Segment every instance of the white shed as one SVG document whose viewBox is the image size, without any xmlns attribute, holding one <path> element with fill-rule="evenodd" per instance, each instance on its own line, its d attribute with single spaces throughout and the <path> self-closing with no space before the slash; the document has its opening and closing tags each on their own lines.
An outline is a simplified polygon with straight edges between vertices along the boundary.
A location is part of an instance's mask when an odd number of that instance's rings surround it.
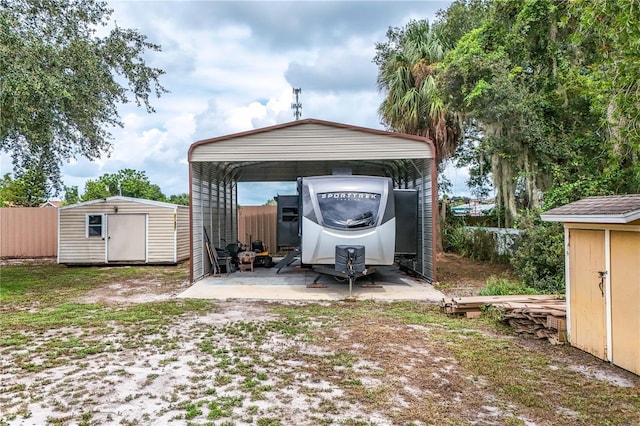
<svg viewBox="0 0 640 426">
<path fill-rule="evenodd" d="M 189 258 L 189 207 L 150 200 L 118 196 L 112 197 L 61 207 L 58 211 L 58 263 L 65 264 L 174 264 Z"/>
</svg>

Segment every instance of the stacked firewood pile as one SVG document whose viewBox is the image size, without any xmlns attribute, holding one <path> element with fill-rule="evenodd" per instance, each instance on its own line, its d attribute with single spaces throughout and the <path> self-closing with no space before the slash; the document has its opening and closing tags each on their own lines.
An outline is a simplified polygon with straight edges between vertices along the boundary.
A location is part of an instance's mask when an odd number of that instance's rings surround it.
<svg viewBox="0 0 640 426">
<path fill-rule="evenodd" d="M 482 313 L 483 307 L 489 306 L 494 308 L 500 312 L 502 321 L 512 327 L 516 332 L 530 337 L 549 340 L 553 344 L 561 344 L 566 342 L 566 302 L 552 295 L 513 295 L 509 296 L 480 296 L 449 298 L 444 298 L 440 304 L 444 312 L 451 314 L 465 315 L 470 318 L 478 318 Z"/>
</svg>

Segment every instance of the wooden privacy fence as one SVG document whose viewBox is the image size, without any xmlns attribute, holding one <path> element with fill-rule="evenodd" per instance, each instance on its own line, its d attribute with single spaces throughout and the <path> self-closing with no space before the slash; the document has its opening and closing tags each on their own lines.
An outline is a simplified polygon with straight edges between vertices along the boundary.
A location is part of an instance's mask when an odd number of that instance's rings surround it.
<svg viewBox="0 0 640 426">
<path fill-rule="evenodd" d="M 238 238 L 242 243 L 250 246 L 251 241 L 261 240 L 266 249 L 271 253 L 275 253 L 276 248 L 277 205 L 269 205 L 267 206 L 240 206 L 238 214 Z"/>
<path fill-rule="evenodd" d="M 24 258 L 57 257 L 57 208 L 32 208 L 0 208 L 0 258 Z"/>
</svg>

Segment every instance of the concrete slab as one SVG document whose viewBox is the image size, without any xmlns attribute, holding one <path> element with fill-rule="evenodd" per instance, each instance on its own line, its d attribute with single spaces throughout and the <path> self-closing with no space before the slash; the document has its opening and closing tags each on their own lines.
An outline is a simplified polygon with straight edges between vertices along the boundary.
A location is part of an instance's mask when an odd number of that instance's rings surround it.
<svg viewBox="0 0 640 426">
<path fill-rule="evenodd" d="M 291 266 L 278 271 L 274 268 L 254 268 L 254 272 L 246 271 L 205 278 L 199 281 L 177 297 L 184 298 L 226 300 L 233 299 L 266 300 L 330 301 L 349 299 L 349 281 L 340 282 L 330 275 L 322 275 L 318 281 L 324 288 L 307 288 L 319 276 L 318 272 L 304 268 Z M 368 287 L 371 282 L 365 277 L 358 278 L 352 285 L 352 297 L 356 300 L 381 300 L 392 301 L 407 300 L 439 302 L 445 296 L 426 281 L 407 275 L 395 266 L 383 266 L 371 275 L 375 283 L 376 287 Z"/>
</svg>

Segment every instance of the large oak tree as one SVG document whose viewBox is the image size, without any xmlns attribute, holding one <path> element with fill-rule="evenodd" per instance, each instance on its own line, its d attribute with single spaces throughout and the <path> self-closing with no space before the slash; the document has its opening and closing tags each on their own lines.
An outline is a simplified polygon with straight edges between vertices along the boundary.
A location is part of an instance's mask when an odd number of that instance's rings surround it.
<svg viewBox="0 0 640 426">
<path fill-rule="evenodd" d="M 0 0 L 0 150 L 12 154 L 16 178 L 33 172 L 35 167 L 44 174 L 54 189 L 61 189 L 60 165 L 65 161 L 78 156 L 95 159 L 109 153 L 112 127 L 122 125 L 118 112 L 118 105 L 133 102 L 151 112 L 150 95 L 160 96 L 165 90 L 158 81 L 164 71 L 145 65 L 144 54 L 149 51 L 160 51 L 160 46 L 149 42 L 146 36 L 132 29 L 121 28 L 109 22 L 112 11 L 105 2 L 90 0 Z M 36 167 L 43 159 L 47 160 L 47 168 Z"/>
</svg>

